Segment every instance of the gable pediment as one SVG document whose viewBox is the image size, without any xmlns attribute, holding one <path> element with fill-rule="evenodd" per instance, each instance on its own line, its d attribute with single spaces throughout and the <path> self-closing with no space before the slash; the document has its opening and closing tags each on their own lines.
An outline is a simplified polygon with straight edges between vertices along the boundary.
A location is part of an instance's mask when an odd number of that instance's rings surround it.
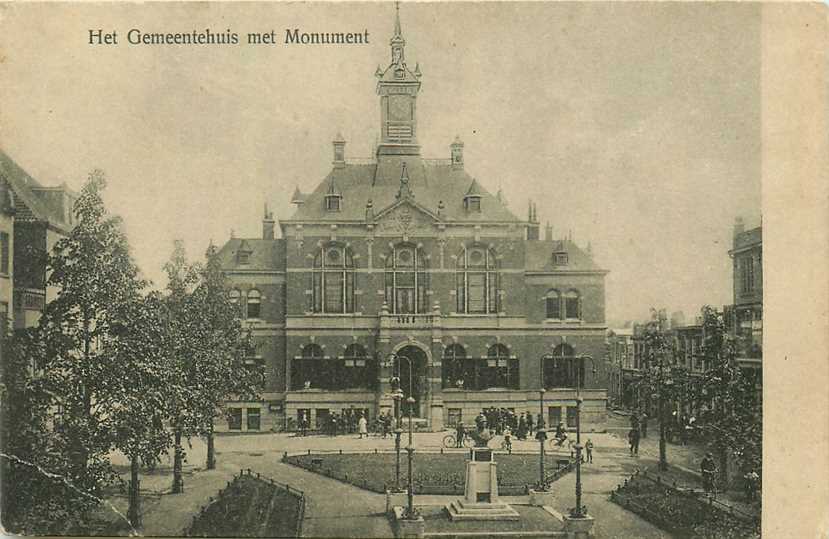
<svg viewBox="0 0 829 539">
<path fill-rule="evenodd" d="M 388 207 L 377 215 L 375 221 L 380 232 L 409 235 L 415 233 L 426 233 L 430 232 L 439 220 L 437 216 L 410 199 L 406 199 L 397 202 Z"/>
</svg>

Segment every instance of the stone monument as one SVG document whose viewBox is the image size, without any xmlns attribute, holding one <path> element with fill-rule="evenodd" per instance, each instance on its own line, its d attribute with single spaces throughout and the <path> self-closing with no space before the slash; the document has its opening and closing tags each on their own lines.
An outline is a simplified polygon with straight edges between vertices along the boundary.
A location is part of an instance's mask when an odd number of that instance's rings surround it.
<svg viewBox="0 0 829 539">
<path fill-rule="evenodd" d="M 519 520 L 519 514 L 509 505 L 499 501 L 497 474 L 497 464 L 494 458 L 494 452 L 485 445 L 491 437 L 486 429 L 476 437 L 476 447 L 471 450 L 472 454 L 471 460 L 466 463 L 466 475 L 464 495 L 463 499 L 450 502 L 445 508 L 451 521 L 478 520 Z"/>
</svg>

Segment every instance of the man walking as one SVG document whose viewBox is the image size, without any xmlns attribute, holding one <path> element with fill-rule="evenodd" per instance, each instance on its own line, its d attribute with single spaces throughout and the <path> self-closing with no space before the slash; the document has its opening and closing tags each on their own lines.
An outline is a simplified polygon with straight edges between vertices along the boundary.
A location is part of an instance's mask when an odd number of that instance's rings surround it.
<svg viewBox="0 0 829 539">
<path fill-rule="evenodd" d="M 639 444 L 640 438 L 640 433 L 638 429 L 632 428 L 629 432 L 628 436 L 630 447 L 630 452 L 631 456 L 638 455 Z"/>
<path fill-rule="evenodd" d="M 641 437 L 643 438 L 647 438 L 648 419 L 648 415 L 647 414 L 643 412 L 639 422 L 640 423 L 641 431 Z"/>
<path fill-rule="evenodd" d="M 592 441 L 589 437 L 585 445 L 586 453 L 587 463 L 592 463 L 593 461 L 593 456 L 592 458 L 593 450 L 593 443 Z"/>
</svg>

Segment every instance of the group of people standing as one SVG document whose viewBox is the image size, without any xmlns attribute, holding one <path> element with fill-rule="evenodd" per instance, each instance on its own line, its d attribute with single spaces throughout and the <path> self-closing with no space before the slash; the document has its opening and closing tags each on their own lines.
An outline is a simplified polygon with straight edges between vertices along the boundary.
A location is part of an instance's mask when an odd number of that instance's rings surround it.
<svg viewBox="0 0 829 539">
<path fill-rule="evenodd" d="M 320 428 L 321 432 L 331 436 L 341 434 L 358 433 L 360 438 L 368 437 L 368 421 L 365 411 L 353 408 L 344 409 L 340 412 L 332 412 L 325 417 L 321 423 Z M 305 436 L 308 432 L 311 426 L 310 419 L 307 412 L 303 411 L 300 415 L 298 425 L 300 435 Z"/>
</svg>

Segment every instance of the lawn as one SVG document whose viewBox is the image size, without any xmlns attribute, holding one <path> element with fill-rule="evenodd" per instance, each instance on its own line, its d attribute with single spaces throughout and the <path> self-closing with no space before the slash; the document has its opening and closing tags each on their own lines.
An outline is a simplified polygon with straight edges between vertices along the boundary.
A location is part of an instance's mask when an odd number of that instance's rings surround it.
<svg viewBox="0 0 829 539">
<path fill-rule="evenodd" d="M 375 454 L 317 454 L 288 456 L 285 461 L 313 472 L 328 476 L 369 490 L 381 493 L 395 484 L 395 453 L 379 453 Z M 414 454 L 413 474 L 414 492 L 422 494 L 462 495 L 465 483 L 466 463 L 469 459 L 469 453 L 430 454 Z M 539 480 L 539 457 L 531 455 L 500 454 L 496 457 L 499 485 L 499 494 L 504 495 L 522 495 Z M 564 471 L 551 477 L 556 469 L 556 461 L 560 456 L 552 455 L 545 459 L 546 473 L 549 480 L 556 480 Z M 405 485 L 407 477 L 407 454 L 401 453 L 401 486 Z"/>
<path fill-rule="evenodd" d="M 299 521 L 302 511 L 302 502 L 298 496 L 268 482 L 248 475 L 243 475 L 238 477 L 209 505 L 195 518 L 193 524 L 185 534 L 190 537 L 297 537 L 299 533 Z"/>
<path fill-rule="evenodd" d="M 624 486 L 611 494 L 612 501 L 639 515 L 643 518 L 662 528 L 672 532 L 679 537 L 697 538 L 738 539 L 752 539 L 759 538 L 759 534 L 753 523 L 730 514 L 690 492 L 674 488 L 667 482 L 658 482 L 653 478 L 642 474 L 631 477 Z"/>
</svg>

